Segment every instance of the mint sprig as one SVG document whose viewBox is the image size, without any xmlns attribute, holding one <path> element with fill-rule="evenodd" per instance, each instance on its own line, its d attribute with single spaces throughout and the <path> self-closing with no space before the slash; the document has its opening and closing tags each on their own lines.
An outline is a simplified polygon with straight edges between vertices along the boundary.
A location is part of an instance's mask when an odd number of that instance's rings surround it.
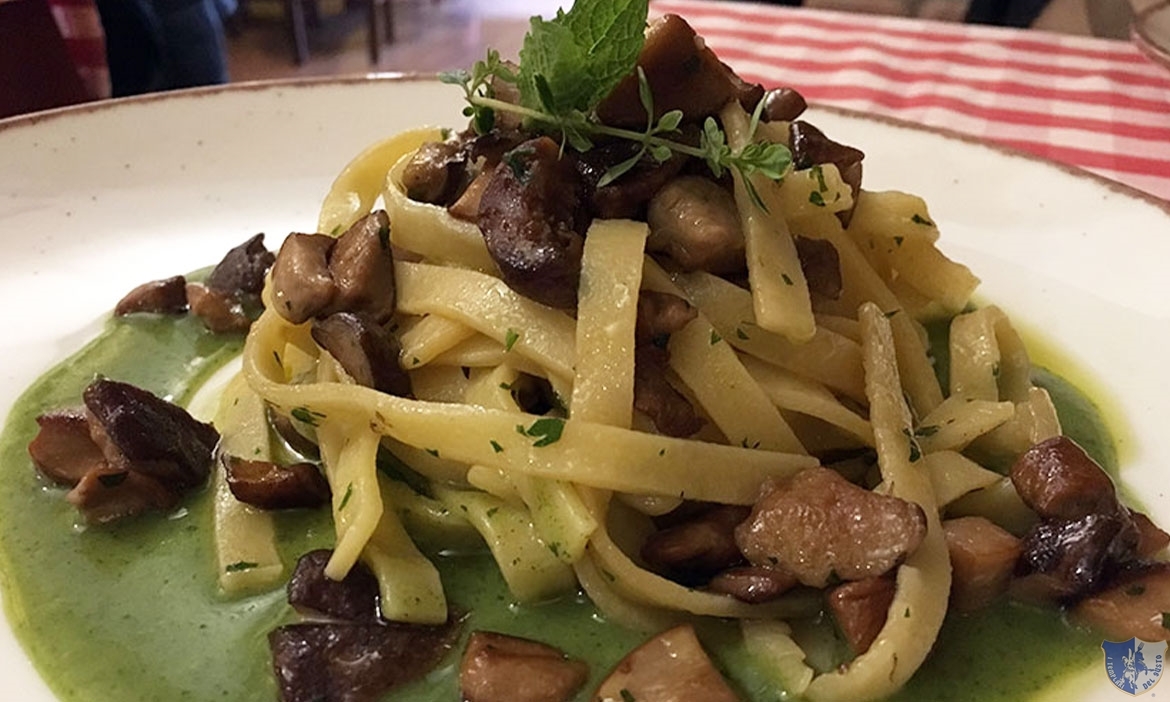
<svg viewBox="0 0 1170 702">
<path fill-rule="evenodd" d="M 533 17 L 520 54 L 520 68 L 514 72 L 493 49 L 469 71 L 457 71 L 440 74 L 441 81 L 462 87 L 468 106 L 463 110 L 478 133 L 490 131 L 497 111 L 517 114 L 533 128 L 560 134 L 561 142 L 583 153 L 593 147 L 593 137 L 602 136 L 629 140 L 640 146 L 634 155 L 609 169 L 599 181 L 600 187 L 614 182 L 648 156 L 660 163 L 676 152 L 703 159 L 717 178 L 732 169 L 742 175 L 752 201 L 763 210 L 764 205 L 749 177 L 758 172 L 773 180 L 780 180 L 791 166 L 791 153 L 785 144 L 748 142 L 742 149 L 733 150 L 726 144 L 726 135 L 712 116 L 705 120 L 698 147 L 669 138 L 676 134 L 684 114 L 675 109 L 654 120 L 653 96 L 644 73 L 636 64 L 643 42 L 649 0 L 578 0 L 568 12 L 559 11 L 551 21 Z M 640 132 L 602 124 L 592 115 L 597 105 L 625 76 L 636 69 L 639 81 L 639 97 L 648 116 L 646 129 Z M 520 105 L 495 98 L 492 87 L 494 79 L 516 84 L 520 94 Z M 762 100 L 752 116 L 751 129 L 753 136 L 764 104 Z"/>
</svg>

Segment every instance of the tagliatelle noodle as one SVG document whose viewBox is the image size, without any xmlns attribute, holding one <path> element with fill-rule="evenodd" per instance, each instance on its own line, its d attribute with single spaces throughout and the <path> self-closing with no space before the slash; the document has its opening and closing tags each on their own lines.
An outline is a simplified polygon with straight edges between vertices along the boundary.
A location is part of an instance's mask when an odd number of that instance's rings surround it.
<svg viewBox="0 0 1170 702">
<path fill-rule="evenodd" d="M 923 458 L 926 468 L 930 475 L 933 488 L 940 508 L 944 508 L 964 495 L 995 485 L 1002 478 L 1000 474 L 986 469 L 956 451 L 945 450 L 928 453 L 924 451 Z"/>
<path fill-rule="evenodd" d="M 336 178 L 323 201 L 318 219 L 318 232 L 335 235 L 339 234 L 370 211 L 385 186 L 388 167 L 398 161 L 405 154 L 412 153 L 424 143 L 441 138 L 442 129 L 425 127 L 405 131 L 369 146 L 350 161 Z"/>
<path fill-rule="evenodd" d="M 722 278 L 703 272 L 673 276 L 673 281 L 684 294 L 708 319 L 722 338 L 737 349 L 815 381 L 860 402 L 865 402 L 864 380 L 862 372 L 860 347 L 856 342 L 825 327 L 817 326 L 812 338 L 800 344 L 794 344 L 783 337 L 759 326 L 756 322 L 751 302 L 751 293 Z"/>
<path fill-rule="evenodd" d="M 750 174 L 751 185 L 768 209 L 761 209 L 749 194 L 748 185 L 739 171 L 733 170 L 735 200 L 745 239 L 747 265 L 756 322 L 764 329 L 781 334 L 791 341 L 797 343 L 809 340 L 816 332 L 807 283 L 792 238 L 782 213 L 777 184 L 761 174 Z M 737 101 L 731 101 L 719 112 L 728 143 L 732 149 L 741 149 L 751 141 L 749 118 Z"/>
<path fill-rule="evenodd" d="M 477 224 L 450 217 L 445 208 L 433 204 L 414 201 L 407 196 L 402 185 L 401 175 L 412 154 L 401 155 L 384 176 L 382 183 L 384 203 L 392 225 L 390 235 L 393 244 L 423 256 L 428 262 L 449 264 L 482 272 L 496 274 L 498 270 L 487 249 Z"/>
<path fill-rule="evenodd" d="M 432 314 L 415 318 L 400 332 L 399 339 L 401 347 L 400 356 L 400 364 L 404 369 L 412 370 L 429 363 L 438 356 L 477 334 L 475 329 L 459 322 L 437 315 Z"/>
<path fill-rule="evenodd" d="M 951 582 L 950 563 L 931 480 L 920 461 L 913 461 L 911 413 L 903 398 L 902 384 L 898 376 L 895 340 L 891 325 L 880 307 L 866 302 L 858 312 L 864 339 L 862 343 L 870 410 L 882 479 L 880 488 L 892 495 L 918 504 L 926 515 L 927 529 L 922 543 L 897 570 L 895 595 L 887 613 L 885 624 L 868 650 L 838 670 L 817 676 L 810 683 L 805 694 L 811 700 L 850 700 L 859 702 L 885 697 L 900 688 L 919 667 L 933 646 L 946 612 Z"/>
<path fill-rule="evenodd" d="M 426 264 L 397 262 L 395 268 L 399 311 L 409 314 L 436 314 L 456 320 L 505 345 L 506 349 L 528 358 L 564 378 L 570 379 L 574 376 L 575 348 L 575 326 L 572 319 L 563 313 L 521 296 L 499 279 L 479 272 Z"/>
<path fill-rule="evenodd" d="M 978 437 L 991 431 L 1013 417 L 1015 409 L 1013 403 L 977 399 L 963 395 L 951 395 L 921 420 L 916 430 L 916 437 L 923 451 L 961 450 Z"/>
<path fill-rule="evenodd" d="M 873 446 L 874 440 L 870 422 L 845 406 L 824 387 L 812 381 L 797 376 L 791 372 L 743 353 L 741 359 L 744 367 L 768 398 L 780 409 L 799 412 L 822 420 L 843 430 L 857 439 L 862 445 Z"/>
<path fill-rule="evenodd" d="M 218 585 L 224 594 L 234 596 L 264 590 L 276 585 L 283 579 L 284 567 L 277 550 L 275 528 L 271 514 L 236 499 L 229 488 L 224 465 L 218 460 L 213 465 L 214 518 L 213 523 Z M 217 452 L 250 460 L 270 460 L 271 449 L 266 411 L 262 401 L 248 386 L 242 375 L 235 375 L 222 392 L 214 420 L 221 437 Z"/>
</svg>

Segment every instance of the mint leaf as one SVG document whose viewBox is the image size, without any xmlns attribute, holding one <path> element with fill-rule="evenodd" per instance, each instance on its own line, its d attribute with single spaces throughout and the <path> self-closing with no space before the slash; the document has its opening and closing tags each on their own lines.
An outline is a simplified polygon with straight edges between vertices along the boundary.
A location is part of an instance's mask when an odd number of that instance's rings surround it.
<svg viewBox="0 0 1170 702">
<path fill-rule="evenodd" d="M 567 13 L 559 10 L 552 20 L 533 17 L 520 54 L 519 86 L 522 105 L 559 115 L 574 110 L 589 111 L 633 69 L 644 40 L 644 30 L 648 13 L 648 0 L 578 0 Z M 544 84 L 538 92 L 537 75 Z"/>
</svg>

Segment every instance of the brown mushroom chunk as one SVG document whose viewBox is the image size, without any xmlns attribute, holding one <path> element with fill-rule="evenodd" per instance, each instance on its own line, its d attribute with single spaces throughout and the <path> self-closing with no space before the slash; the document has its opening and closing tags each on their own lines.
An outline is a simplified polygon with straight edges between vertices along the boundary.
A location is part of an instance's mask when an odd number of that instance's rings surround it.
<svg viewBox="0 0 1170 702">
<path fill-rule="evenodd" d="M 888 611 L 895 595 L 896 585 L 893 579 L 888 577 L 874 577 L 842 584 L 829 591 L 826 598 L 828 608 L 850 647 L 857 656 L 866 652 L 882 629 L 888 617 Z"/>
<path fill-rule="evenodd" d="M 690 436 L 699 431 L 704 423 L 691 404 L 670 382 L 667 375 L 667 355 L 665 350 L 652 345 L 635 347 L 634 398 L 634 408 L 649 417 L 659 433 L 679 438 Z"/>
<path fill-rule="evenodd" d="M 269 461 L 248 460 L 222 453 L 220 459 L 225 469 L 227 482 L 230 490 L 237 500 L 267 510 L 319 507 L 329 501 L 331 494 L 328 482 L 314 464 L 305 462 L 294 463 L 286 466 Z"/>
<path fill-rule="evenodd" d="M 1009 471 L 1012 482 L 1025 504 L 1043 518 L 1058 519 L 1077 519 L 1091 513 L 1114 513 L 1119 509 L 1115 488 L 1108 474 L 1072 440 L 1064 436 L 1057 436 L 1034 445 L 1020 456 Z"/>
<path fill-rule="evenodd" d="M 123 297 L 115 306 L 114 315 L 118 317 L 136 313 L 149 313 L 179 315 L 186 313 L 188 303 L 185 289 L 186 283 L 184 276 L 174 276 L 166 279 L 153 281 L 137 286 Z"/>
<path fill-rule="evenodd" d="M 583 662 L 570 659 L 558 649 L 537 641 L 491 632 L 477 631 L 470 635 L 460 668 L 460 688 L 464 702 L 564 702 L 572 698 L 588 679 L 588 666 Z"/>
<path fill-rule="evenodd" d="M 807 108 L 807 103 L 804 97 L 795 89 L 788 87 L 782 87 L 769 91 L 764 97 L 764 107 L 760 117 L 766 122 L 784 121 L 791 122 L 797 120 Z"/>
<path fill-rule="evenodd" d="M 286 238 L 277 254 L 272 270 L 273 308 L 286 320 L 294 324 L 299 324 L 311 319 L 332 303 L 336 290 L 328 263 L 328 256 L 336 242 L 335 238 L 326 235 L 293 233 Z"/>
<path fill-rule="evenodd" d="M 178 493 L 164 485 L 161 481 L 143 473 L 106 467 L 101 467 L 88 471 L 66 496 L 66 500 L 77 508 L 89 524 L 102 524 L 148 511 L 168 511 L 178 503 Z"/>
<path fill-rule="evenodd" d="M 685 20 L 676 15 L 669 14 L 649 24 L 637 63 L 642 68 L 653 93 L 656 120 L 667 112 L 677 109 L 683 111 L 684 121 L 697 121 L 714 114 L 729 101 L 738 98 L 742 91 L 742 84 L 705 44 Z M 596 113 L 603 123 L 618 126 L 644 128 L 647 121 L 646 111 L 639 98 L 639 83 L 637 75 L 632 72 L 597 106 Z"/>
<path fill-rule="evenodd" d="M 671 179 L 675 178 L 687 163 L 690 157 L 674 151 L 665 161 L 660 162 L 649 156 L 643 156 L 634 167 L 612 182 L 598 186 L 604 174 L 611 168 L 636 155 L 637 145 L 627 141 L 620 141 L 592 149 L 576 156 L 576 168 L 591 189 L 590 203 L 591 213 L 594 217 L 604 219 L 631 219 L 644 220 L 648 203 Z M 688 141 L 685 135 L 679 140 Z"/>
<path fill-rule="evenodd" d="M 793 121 L 790 126 L 790 143 L 794 169 L 806 169 L 818 164 L 832 163 L 836 166 L 843 181 L 850 186 L 854 203 L 856 203 L 861 188 L 864 153 L 858 149 L 838 143 L 828 138 L 821 130 L 804 121 Z M 852 209 L 838 214 L 843 225 L 847 226 L 852 215 Z"/>
<path fill-rule="evenodd" d="M 805 585 L 824 588 L 834 576 L 844 580 L 857 580 L 879 576 L 890 571 L 919 546 L 926 532 L 926 519 L 921 507 L 911 502 L 865 490 L 849 482 L 831 469 L 819 467 L 805 470 L 786 480 L 766 482 L 749 519 L 736 529 L 736 539 L 744 555 L 755 565 L 777 566 L 793 574 Z"/>
<path fill-rule="evenodd" d="M 412 395 L 410 377 L 399 365 L 400 346 L 397 338 L 367 314 L 340 312 L 313 321 L 311 332 L 313 339 L 334 357 L 357 384 L 389 394 L 405 397 Z"/>
<path fill-rule="evenodd" d="M 973 516 L 943 521 L 943 528 L 952 567 L 952 579 L 951 602 L 957 611 L 970 612 L 984 608 L 1006 592 L 1022 549 L 1020 539 L 1009 533 L 985 518 Z"/>
<path fill-rule="evenodd" d="M 635 337 L 636 345 L 652 344 L 660 348 L 664 348 L 671 334 L 680 330 L 697 317 L 698 311 L 686 300 L 673 294 L 642 290 L 638 298 Z"/>
<path fill-rule="evenodd" d="M 465 179 L 469 163 L 467 151 L 461 141 L 448 140 L 440 142 L 428 142 L 418 148 L 402 171 L 402 184 L 408 198 L 415 201 L 434 204 L 447 205 L 454 201 L 461 189 L 466 186 Z"/>
<path fill-rule="evenodd" d="M 641 702 L 680 702 L 684 701 L 723 702 L 738 702 L 739 698 L 712 663 L 688 623 L 665 631 L 644 643 L 622 659 L 589 699 L 593 702 L 627 702 L 631 699 Z"/>
<path fill-rule="evenodd" d="M 589 222 L 584 210 L 584 185 L 569 159 L 561 159 L 560 145 L 546 136 L 523 143 L 509 152 L 495 169 L 481 199 L 478 222 L 490 255 L 499 267 L 503 280 L 521 295 L 550 306 L 560 308 L 575 308 L 584 240 L 583 233 Z"/>
<path fill-rule="evenodd" d="M 648 250 L 665 253 L 684 270 L 703 270 L 718 274 L 736 273 L 745 267 L 745 242 L 734 199 L 728 191 L 715 182 L 700 176 L 683 176 L 670 181 L 651 199 L 647 213 L 647 220 L 650 230 L 647 246 Z"/>
<path fill-rule="evenodd" d="M 486 170 L 477 175 L 455 202 L 448 207 L 448 212 L 452 217 L 473 223 L 478 221 L 480 204 L 484 193 L 493 175 L 491 171 Z"/>
<path fill-rule="evenodd" d="M 257 296 L 261 293 L 267 272 L 274 262 L 275 255 L 264 246 L 264 234 L 258 233 L 243 243 L 231 249 L 209 275 L 206 281 L 207 287 L 236 298 L 242 298 L 246 296 Z"/>
<path fill-rule="evenodd" d="M 318 702 L 325 700 L 344 702 L 376 702 L 392 689 L 422 677 L 435 668 L 450 650 L 458 633 L 458 621 L 450 621 L 442 625 L 430 626 L 396 623 L 299 623 L 282 626 L 270 632 L 268 638 L 281 702 Z"/>
<path fill-rule="evenodd" d="M 338 238 L 329 258 L 329 269 L 337 290 L 336 295 L 323 314 L 339 312 L 366 312 L 379 324 L 388 321 L 394 312 L 396 300 L 396 285 L 389 237 L 390 225 L 387 213 L 382 209 L 364 216 Z"/>
<path fill-rule="evenodd" d="M 795 236 L 794 241 L 802 271 L 805 275 L 810 292 L 822 298 L 833 300 L 839 299 L 843 286 L 839 254 L 833 244 L 826 240 Z"/>
<path fill-rule="evenodd" d="M 1170 535 L 1153 523 L 1148 516 L 1139 512 L 1130 512 L 1131 517 L 1138 532 L 1138 542 L 1135 548 L 1135 556 L 1140 559 L 1150 558 L 1170 546 Z"/>
<path fill-rule="evenodd" d="M 750 509 L 736 505 L 715 505 L 695 517 L 652 534 L 644 543 L 641 549 L 642 559 L 659 572 L 689 580 L 697 578 L 705 580 L 715 573 L 732 567 L 743 562 L 743 557 L 735 543 L 734 529 L 749 516 Z"/>
<path fill-rule="evenodd" d="M 367 215 L 356 222 L 338 238 L 320 234 L 290 234 L 284 242 L 272 268 L 274 309 L 285 319 L 295 324 L 338 312 L 360 312 L 369 314 L 378 324 L 387 321 L 394 312 L 396 290 L 389 232 L 389 219 L 384 210 L 378 210 Z"/>
<path fill-rule="evenodd" d="M 201 318 L 207 328 L 215 333 L 246 332 L 250 327 L 251 321 L 239 299 L 223 291 L 198 283 L 188 283 L 186 287 L 186 298 L 189 303 L 191 313 Z"/>
<path fill-rule="evenodd" d="M 88 421 L 84 409 L 79 407 L 53 411 L 39 415 L 36 420 L 40 430 L 29 445 L 28 450 L 35 466 L 40 473 L 57 484 L 74 486 L 91 470 L 107 467 L 104 455 L 91 436 Z"/>
<path fill-rule="evenodd" d="M 102 451 L 111 469 L 141 473 L 154 478 L 170 488 L 179 490 L 199 486 L 205 482 L 210 472 L 213 450 L 220 436 L 213 426 L 196 420 L 183 409 L 133 385 L 99 377 L 84 390 L 83 398 L 90 420 L 91 435 Z"/>
<path fill-rule="evenodd" d="M 797 585 L 797 579 L 790 574 L 776 568 L 757 566 L 744 566 L 727 570 L 715 576 L 707 585 L 707 589 L 713 592 L 730 595 L 741 601 L 756 604 L 772 601 Z"/>
<path fill-rule="evenodd" d="M 348 622 L 361 623 L 374 623 L 380 620 L 379 604 L 380 596 L 378 582 L 367 566 L 358 561 L 340 581 L 327 577 L 324 570 L 333 553 L 330 549 L 318 549 L 303 554 L 298 560 L 287 586 L 288 602 L 300 612 L 309 612 Z"/>
<path fill-rule="evenodd" d="M 1135 568 L 1118 576 L 1107 589 L 1083 600 L 1072 611 L 1073 618 L 1098 630 L 1107 640 L 1122 641 L 1135 637 L 1147 641 L 1160 641 L 1170 639 L 1170 563 L 1159 562 Z"/>
<path fill-rule="evenodd" d="M 1138 539 L 1137 529 L 1127 515 L 1093 513 L 1074 520 L 1049 519 L 1036 524 L 1025 536 L 1022 542 L 1022 553 L 1016 568 L 1017 579 L 1009 586 L 1013 597 L 1027 601 L 1067 603 L 1074 602 L 1106 586 L 1119 564 L 1132 559 Z"/>
</svg>

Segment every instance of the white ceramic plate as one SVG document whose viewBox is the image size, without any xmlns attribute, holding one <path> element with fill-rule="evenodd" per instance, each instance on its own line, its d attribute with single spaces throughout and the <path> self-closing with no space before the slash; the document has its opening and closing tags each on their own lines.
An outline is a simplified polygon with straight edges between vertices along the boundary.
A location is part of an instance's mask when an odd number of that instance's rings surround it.
<svg viewBox="0 0 1170 702">
<path fill-rule="evenodd" d="M 33 379 L 95 334 L 115 301 L 134 284 L 216 263 L 225 251 L 259 230 L 267 232 L 272 247 L 289 231 L 314 229 L 319 202 L 336 174 L 366 144 L 404 128 L 426 124 L 459 125 L 459 90 L 426 81 L 356 81 L 245 86 L 150 97 L 0 122 L 0 289 L 6 333 L 0 340 L 0 413 L 5 414 L 15 398 Z M 1161 361 L 1170 345 L 1170 284 L 1164 270 L 1170 258 L 1170 214 L 1167 205 L 1078 172 L 936 133 L 835 112 L 817 111 L 809 117 L 832 136 L 866 150 L 866 187 L 904 190 L 924 196 L 943 232 L 943 249 L 982 276 L 981 298 L 1001 305 L 1025 332 L 1037 332 L 1064 351 L 1062 365 L 1089 372 L 1122 440 L 1123 476 L 1161 524 L 1170 524 L 1169 457 L 1170 375 Z M 38 702 L 54 700 L 6 628 L 0 624 L 0 699 Z M 1072 699 L 1127 699 L 1106 681 L 1102 667 Z"/>
</svg>

